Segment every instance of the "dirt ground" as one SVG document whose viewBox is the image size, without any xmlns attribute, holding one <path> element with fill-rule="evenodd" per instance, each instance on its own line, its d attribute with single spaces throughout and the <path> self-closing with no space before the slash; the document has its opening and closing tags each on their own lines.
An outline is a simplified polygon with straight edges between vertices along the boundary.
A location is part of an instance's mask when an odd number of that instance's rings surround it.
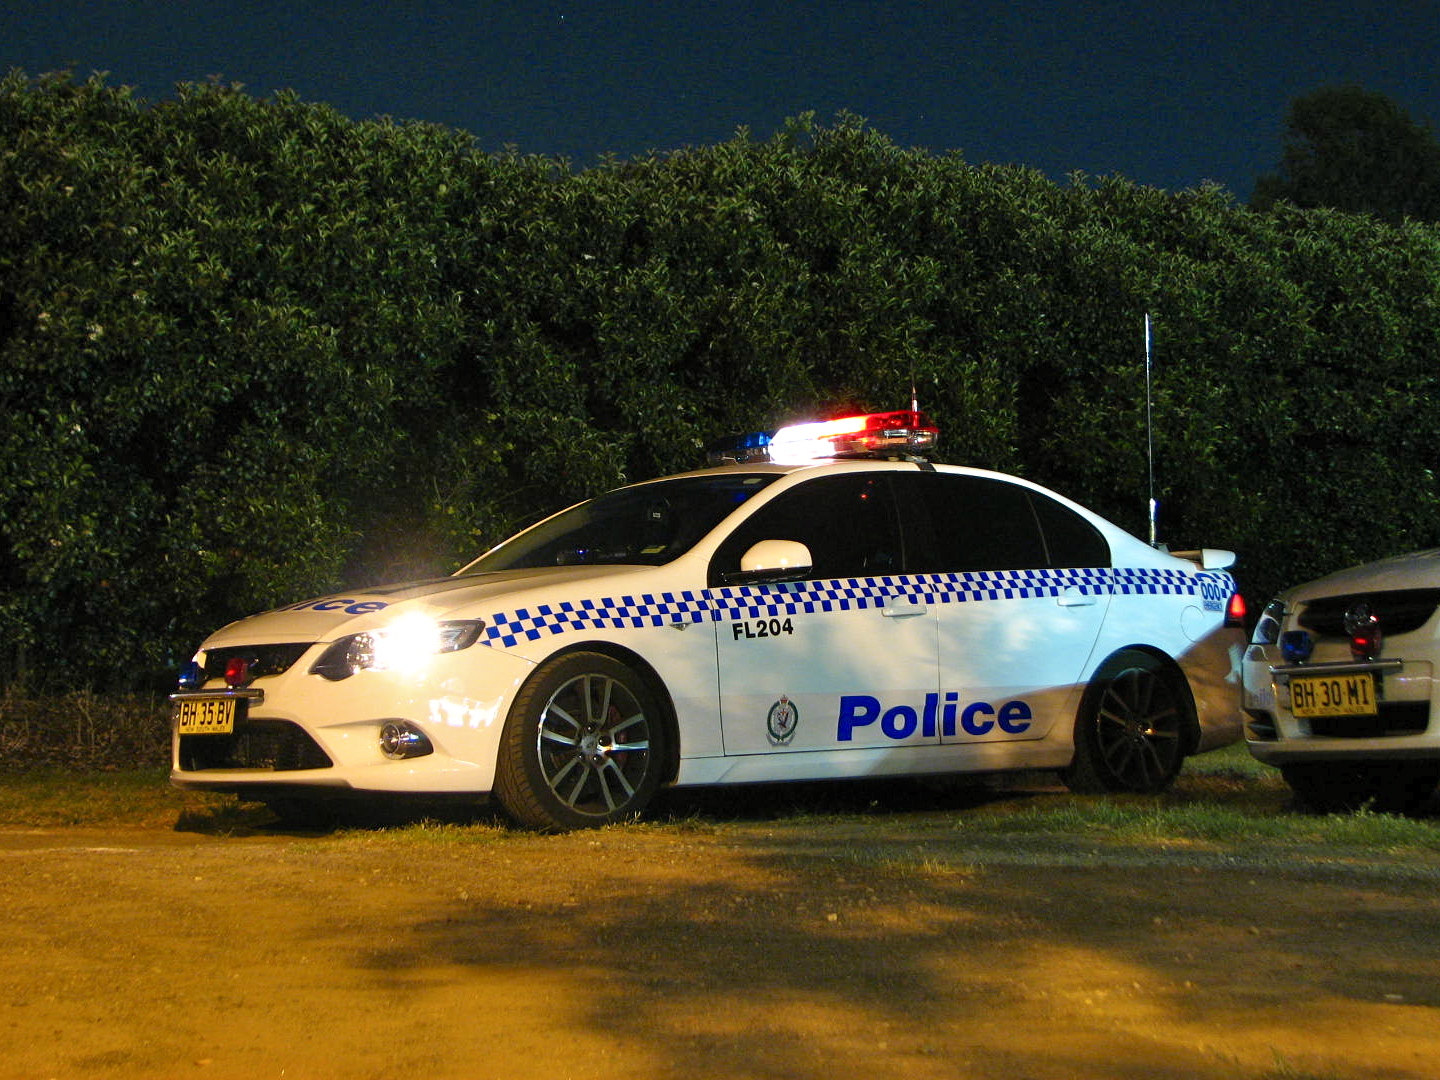
<svg viewBox="0 0 1440 1080">
<path fill-rule="evenodd" d="M 585 1078 L 897 1078 L 1321 1080 L 1440 1077 L 1440 869 L 1384 856 L 1323 864 L 1263 853 L 1238 858 L 1172 844 L 1137 857 L 1092 851 L 1074 840 L 996 841 L 955 825 L 955 811 L 932 811 L 644 825 L 550 838 L 488 825 L 303 834 L 261 829 L 0 829 L 0 1078 L 288 1078 Z"/>
</svg>

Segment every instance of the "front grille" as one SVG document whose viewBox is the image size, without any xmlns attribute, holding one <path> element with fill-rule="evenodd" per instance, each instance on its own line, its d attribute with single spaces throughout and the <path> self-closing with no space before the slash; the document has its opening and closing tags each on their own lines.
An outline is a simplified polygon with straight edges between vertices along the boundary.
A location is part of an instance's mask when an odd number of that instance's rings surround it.
<svg viewBox="0 0 1440 1080">
<path fill-rule="evenodd" d="M 1308 720 L 1312 736 L 1344 738 L 1364 738 L 1414 734 L 1427 731 L 1429 723 L 1429 702 L 1408 702 L 1380 703 L 1377 716 L 1315 717 Z"/>
<path fill-rule="evenodd" d="M 334 763 L 305 730 L 292 722 L 272 719 L 237 719 L 234 734 L 183 735 L 179 741 L 179 762 L 182 771 L 193 772 L 222 769 L 264 769 L 278 772 L 330 768 Z"/>
<path fill-rule="evenodd" d="M 257 678 L 281 674 L 294 664 L 310 647 L 310 643 L 286 643 L 278 644 L 216 648 L 206 651 L 204 672 L 207 680 L 223 678 L 229 661 L 238 657 L 250 660 L 250 677 Z"/>
<path fill-rule="evenodd" d="M 1299 625 L 1320 637 L 1348 637 L 1345 628 L 1345 614 L 1356 603 L 1365 602 L 1378 619 L 1382 632 L 1389 637 L 1414 632 L 1428 622 L 1440 604 L 1440 589 L 1414 589 L 1352 594 L 1319 598 L 1306 603 L 1298 618 Z"/>
</svg>

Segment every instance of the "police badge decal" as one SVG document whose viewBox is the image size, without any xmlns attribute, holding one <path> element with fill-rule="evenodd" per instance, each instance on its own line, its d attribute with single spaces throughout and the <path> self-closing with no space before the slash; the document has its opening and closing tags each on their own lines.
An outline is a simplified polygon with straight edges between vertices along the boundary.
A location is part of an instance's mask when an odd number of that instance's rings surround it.
<svg viewBox="0 0 1440 1080">
<path fill-rule="evenodd" d="M 799 720 L 798 707 L 783 694 L 780 699 L 771 706 L 767 716 L 767 734 L 771 745 L 780 746 L 788 744 L 794 736 Z"/>
</svg>

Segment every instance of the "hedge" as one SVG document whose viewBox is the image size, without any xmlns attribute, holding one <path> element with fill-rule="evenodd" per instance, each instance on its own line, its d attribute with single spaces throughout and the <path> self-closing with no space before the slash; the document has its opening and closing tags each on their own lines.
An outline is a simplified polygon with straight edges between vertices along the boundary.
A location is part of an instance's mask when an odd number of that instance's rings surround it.
<svg viewBox="0 0 1440 1080">
<path fill-rule="evenodd" d="M 1435 227 L 1283 205 L 1255 213 L 1217 187 L 1171 192 L 1080 174 L 1059 185 L 1037 171 L 900 148 L 858 117 L 798 117 L 777 133 L 574 170 L 562 158 L 480 152 L 465 133 L 420 123 L 358 122 L 287 93 L 260 100 L 221 83 L 179 85 L 173 99 L 147 103 L 103 80 L 11 73 L 0 85 L 0 678 L 117 690 L 155 686 L 214 626 L 252 611 L 345 586 L 447 572 L 538 513 L 613 485 L 695 465 L 710 438 L 844 406 L 903 407 L 913 390 L 942 427 L 944 459 L 1016 472 L 1047 483 L 1145 536 L 1148 483 L 1143 320 L 1153 318 L 1154 473 L 1163 542 L 1237 549 L 1237 573 L 1253 607 L 1284 585 L 1367 558 L 1440 542 L 1435 393 L 1440 253 Z"/>
</svg>

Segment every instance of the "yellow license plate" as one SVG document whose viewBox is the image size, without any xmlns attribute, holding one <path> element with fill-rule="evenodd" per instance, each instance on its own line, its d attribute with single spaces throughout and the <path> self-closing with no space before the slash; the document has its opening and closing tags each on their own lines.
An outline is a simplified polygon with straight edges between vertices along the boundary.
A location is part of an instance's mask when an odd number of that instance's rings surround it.
<svg viewBox="0 0 1440 1080">
<path fill-rule="evenodd" d="M 179 734 L 184 735 L 209 734 L 231 734 L 234 729 L 236 698 L 226 697 L 182 700 L 175 703 L 175 718 Z"/>
<path fill-rule="evenodd" d="M 1337 716 L 1373 716 L 1377 714 L 1377 701 L 1374 675 L 1369 672 L 1320 676 L 1290 677 L 1291 713 L 1298 718 Z"/>
</svg>

